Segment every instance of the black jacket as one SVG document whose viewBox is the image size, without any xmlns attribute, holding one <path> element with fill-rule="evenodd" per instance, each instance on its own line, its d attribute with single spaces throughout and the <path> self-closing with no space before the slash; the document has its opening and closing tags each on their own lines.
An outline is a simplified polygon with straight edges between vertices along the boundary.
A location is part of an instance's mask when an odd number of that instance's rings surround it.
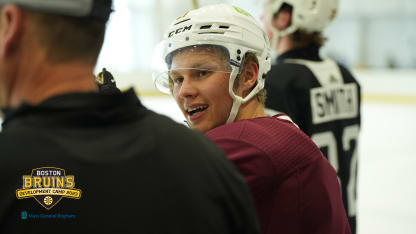
<svg viewBox="0 0 416 234">
<path fill-rule="evenodd" d="M 0 138 L 0 233 L 127 233 L 156 234 L 169 233 L 188 234 L 205 233 L 209 234 L 232 233 L 259 233 L 254 207 L 245 182 L 220 150 L 200 134 L 174 122 L 143 107 L 133 90 L 121 94 L 75 93 L 53 97 L 36 106 L 24 104 L 17 109 L 7 112 Z M 49 210 L 40 205 L 59 197 L 38 196 L 40 203 L 33 198 L 17 199 L 17 190 L 23 188 L 23 175 L 31 175 L 33 168 L 53 167 L 65 170 L 66 175 L 74 175 L 75 188 L 82 191 L 80 199 L 64 198 Z"/>
</svg>

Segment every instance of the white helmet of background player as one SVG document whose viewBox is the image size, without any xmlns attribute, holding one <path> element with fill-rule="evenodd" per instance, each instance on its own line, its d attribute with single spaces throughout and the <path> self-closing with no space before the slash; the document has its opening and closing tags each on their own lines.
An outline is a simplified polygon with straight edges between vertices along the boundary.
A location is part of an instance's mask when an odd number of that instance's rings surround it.
<svg viewBox="0 0 416 234">
<path fill-rule="evenodd" d="M 308 33 L 321 32 L 333 21 L 337 14 L 338 0 L 264 0 L 264 16 L 263 16 L 267 26 L 273 34 L 271 44 L 273 48 L 277 45 L 278 38 L 281 36 L 285 36 L 293 33 L 298 30 L 302 30 Z M 273 19 L 275 15 L 285 3 L 292 7 L 291 25 L 283 30 L 279 30 L 272 26 Z"/>
<path fill-rule="evenodd" d="M 229 86 L 229 93 L 233 100 L 233 104 L 228 118 L 227 123 L 233 122 L 242 103 L 246 102 L 252 98 L 260 91 L 264 88 L 265 74 L 271 69 L 271 62 L 270 47 L 267 35 L 257 21 L 253 17 L 243 10 L 237 7 L 227 4 L 217 4 L 203 7 L 189 12 L 175 20 L 170 26 L 165 36 L 165 40 L 160 43 L 156 48 L 153 60 L 153 80 L 156 87 L 159 91 L 170 94 L 171 92 L 169 85 L 169 72 L 172 54 L 182 49 L 187 49 L 200 46 L 217 46 L 226 52 L 228 66 L 231 70 L 223 72 L 230 73 Z M 248 51 L 256 55 L 259 65 L 259 72 L 255 88 L 244 98 L 239 96 L 234 93 L 233 88 L 234 82 L 242 67 L 244 56 Z"/>
</svg>

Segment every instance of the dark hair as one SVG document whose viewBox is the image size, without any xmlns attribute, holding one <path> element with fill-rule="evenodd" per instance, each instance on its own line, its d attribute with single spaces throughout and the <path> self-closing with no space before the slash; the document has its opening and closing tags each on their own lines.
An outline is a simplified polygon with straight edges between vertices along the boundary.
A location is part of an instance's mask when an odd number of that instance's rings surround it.
<svg viewBox="0 0 416 234">
<path fill-rule="evenodd" d="M 60 63 L 75 60 L 81 60 L 95 65 L 97 61 L 104 39 L 106 25 L 106 21 L 88 18 L 81 18 L 36 12 L 28 9 L 22 8 L 32 22 L 34 22 L 36 35 L 35 36 L 41 46 L 45 49 L 48 59 L 54 63 Z"/>
</svg>

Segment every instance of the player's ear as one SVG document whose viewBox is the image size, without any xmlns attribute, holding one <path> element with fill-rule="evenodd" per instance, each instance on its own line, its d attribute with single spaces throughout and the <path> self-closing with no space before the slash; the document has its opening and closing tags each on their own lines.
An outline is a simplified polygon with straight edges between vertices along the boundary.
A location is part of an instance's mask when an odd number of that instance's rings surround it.
<svg viewBox="0 0 416 234">
<path fill-rule="evenodd" d="M 7 4 L 1 8 L 0 13 L 0 56 L 3 57 L 7 56 L 11 52 L 15 49 L 17 40 L 19 39 L 22 28 L 23 13 L 21 9 L 17 6 L 12 4 Z"/>
<path fill-rule="evenodd" d="M 257 81 L 258 75 L 259 69 L 258 71 L 258 66 L 256 62 L 252 60 L 245 62 L 241 75 L 240 73 L 239 84 L 237 91 L 238 95 L 244 98 L 248 95 L 255 86 Z"/>
</svg>

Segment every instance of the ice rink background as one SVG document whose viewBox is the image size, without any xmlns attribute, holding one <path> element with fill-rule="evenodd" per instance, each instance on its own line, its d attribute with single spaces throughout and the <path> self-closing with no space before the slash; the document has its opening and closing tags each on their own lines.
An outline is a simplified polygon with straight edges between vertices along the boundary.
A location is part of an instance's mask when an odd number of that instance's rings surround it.
<svg viewBox="0 0 416 234">
<path fill-rule="evenodd" d="M 378 71 L 358 71 L 354 72 L 360 81 L 363 90 L 362 121 L 359 150 L 358 203 L 358 234 L 416 234 L 416 228 L 416 101 L 416 71 L 394 71 L 380 70 Z M 166 96 L 162 97 L 144 95 L 141 99 L 145 106 L 155 111 L 168 116 L 177 121 L 183 123 L 184 118 L 171 97 Z"/>
</svg>

